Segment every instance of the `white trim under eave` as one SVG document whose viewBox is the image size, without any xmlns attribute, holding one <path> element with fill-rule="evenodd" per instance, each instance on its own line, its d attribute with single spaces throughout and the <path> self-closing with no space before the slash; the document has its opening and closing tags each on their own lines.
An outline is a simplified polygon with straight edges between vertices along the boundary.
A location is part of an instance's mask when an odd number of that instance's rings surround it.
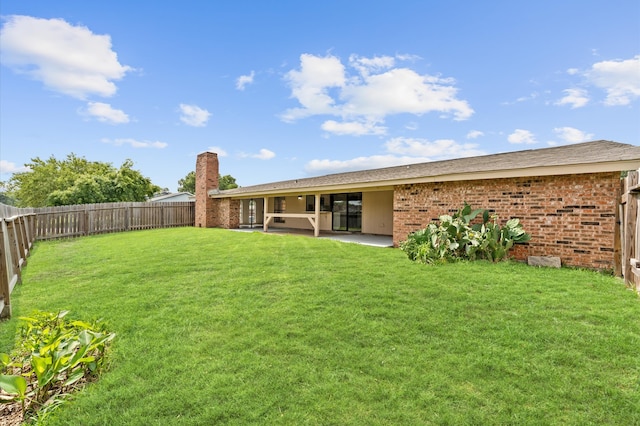
<svg viewBox="0 0 640 426">
<path fill-rule="evenodd" d="M 399 185 L 405 185 L 425 183 L 461 181 L 499 179 L 525 177 L 550 176 L 586 174 L 596 173 L 617 172 L 628 170 L 636 170 L 640 168 L 640 160 L 625 160 L 623 161 L 555 166 L 551 167 L 541 166 L 527 168 L 446 174 L 440 175 L 367 182 L 357 182 L 345 184 L 274 189 L 238 194 L 228 194 L 209 192 L 209 198 L 224 198 L 243 199 L 267 196 L 286 195 L 305 193 L 336 193 L 381 190 L 390 190 Z"/>
</svg>

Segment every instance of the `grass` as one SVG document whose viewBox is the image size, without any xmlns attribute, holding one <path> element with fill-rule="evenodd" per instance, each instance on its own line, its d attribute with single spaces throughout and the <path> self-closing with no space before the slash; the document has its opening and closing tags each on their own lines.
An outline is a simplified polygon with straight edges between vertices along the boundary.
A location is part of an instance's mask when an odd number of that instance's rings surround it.
<svg viewBox="0 0 640 426">
<path fill-rule="evenodd" d="M 105 235 L 37 244 L 13 300 L 14 320 L 0 324 L 0 352 L 11 348 L 19 317 L 36 310 L 71 310 L 71 316 L 85 320 L 103 318 L 117 335 L 112 348 L 110 370 L 50 417 L 50 424 L 105 425 L 299 424 L 346 425 L 445 424 L 640 424 L 640 300 L 616 278 L 588 271 L 539 269 L 516 263 L 464 263 L 432 267 L 410 263 L 401 251 L 295 236 L 252 234 L 213 229 L 180 228 Z"/>
</svg>

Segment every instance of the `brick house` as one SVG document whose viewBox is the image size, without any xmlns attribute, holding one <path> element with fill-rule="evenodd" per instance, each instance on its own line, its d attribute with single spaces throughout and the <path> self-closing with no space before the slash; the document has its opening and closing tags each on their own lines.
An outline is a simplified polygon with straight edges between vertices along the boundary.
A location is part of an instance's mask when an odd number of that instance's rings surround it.
<svg viewBox="0 0 640 426">
<path fill-rule="evenodd" d="M 218 161 L 216 153 L 206 152 L 198 155 L 196 167 L 196 227 L 238 228 L 244 226 L 280 227 L 306 229 L 318 236 L 320 232 L 354 232 L 392 236 L 396 247 L 411 232 L 422 228 L 441 215 L 458 211 L 466 201 L 474 208 L 487 208 L 495 212 L 502 221 L 519 217 L 524 228 L 533 237 L 529 243 L 517 245 L 511 252 L 516 259 L 524 260 L 529 256 L 559 256 L 564 265 L 613 270 L 615 261 L 616 218 L 619 206 L 621 172 L 640 168 L 640 147 L 608 141 L 596 141 L 578 144 L 392 167 L 276 182 L 222 191 L 218 190 Z"/>
</svg>

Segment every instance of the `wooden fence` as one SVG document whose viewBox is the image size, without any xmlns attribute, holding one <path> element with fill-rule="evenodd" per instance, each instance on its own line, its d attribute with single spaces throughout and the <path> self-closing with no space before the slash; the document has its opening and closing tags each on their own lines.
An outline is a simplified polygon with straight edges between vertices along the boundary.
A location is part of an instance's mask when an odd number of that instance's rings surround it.
<svg viewBox="0 0 640 426">
<path fill-rule="evenodd" d="M 638 171 L 628 172 L 627 177 L 621 180 L 621 196 L 618 215 L 619 233 L 619 238 L 616 238 L 616 243 L 615 247 L 617 263 L 614 271 L 615 275 L 624 277 L 625 282 L 640 293 L 640 242 L 638 237 L 640 236 L 640 184 L 639 180 L 640 176 Z"/>
<path fill-rule="evenodd" d="M 36 215 L 28 209 L 17 209 L 6 206 L 0 205 L 0 317 L 9 317 L 11 313 L 11 300 L 10 296 L 16 284 L 21 283 L 21 271 L 31 250 L 35 237 L 35 231 Z"/>
<path fill-rule="evenodd" d="M 35 209 L 37 217 L 36 224 L 36 239 L 41 240 L 137 230 L 159 228 L 187 226 L 193 226 L 195 221 L 195 208 L 193 202 L 129 203 L 113 203 L 39 208 Z"/>
<path fill-rule="evenodd" d="M 142 202 L 116 203 L 21 209 L 0 204 L 0 317 L 11 317 L 11 294 L 16 284 L 21 283 L 21 270 L 25 264 L 35 240 L 42 240 L 83 236 L 97 234 L 147 229 L 187 226 L 195 226 L 195 207 L 193 202 L 168 202 L 152 203 Z"/>
</svg>

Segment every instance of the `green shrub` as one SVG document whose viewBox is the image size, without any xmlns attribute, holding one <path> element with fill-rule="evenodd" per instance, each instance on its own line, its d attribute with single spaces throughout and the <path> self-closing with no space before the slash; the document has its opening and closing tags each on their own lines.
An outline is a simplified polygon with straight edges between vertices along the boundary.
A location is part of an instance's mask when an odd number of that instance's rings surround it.
<svg viewBox="0 0 640 426">
<path fill-rule="evenodd" d="M 64 319 L 68 311 L 56 313 L 35 312 L 31 317 L 20 317 L 25 323 L 21 328 L 18 335 L 18 345 L 12 356 L 0 353 L 0 389 L 5 392 L 0 393 L 0 401 L 7 403 L 20 402 L 23 415 L 32 414 L 44 406 L 50 407 L 59 405 L 61 398 L 81 384 L 95 377 L 106 362 L 104 355 L 110 341 L 115 337 L 114 333 L 107 332 L 103 324 Z"/>
<path fill-rule="evenodd" d="M 431 223 L 424 229 L 411 233 L 406 240 L 400 244 L 400 248 L 406 253 L 410 260 L 426 264 L 445 263 L 465 259 L 471 260 L 484 259 L 495 262 L 505 259 L 514 244 L 529 241 L 531 237 L 523 229 L 518 219 L 511 219 L 501 226 L 496 215 L 490 215 L 489 210 L 483 209 L 473 210 L 466 202 L 464 207 L 452 216 L 448 215 L 442 215 L 437 223 Z M 481 213 L 483 221 L 472 224 Z"/>
</svg>

